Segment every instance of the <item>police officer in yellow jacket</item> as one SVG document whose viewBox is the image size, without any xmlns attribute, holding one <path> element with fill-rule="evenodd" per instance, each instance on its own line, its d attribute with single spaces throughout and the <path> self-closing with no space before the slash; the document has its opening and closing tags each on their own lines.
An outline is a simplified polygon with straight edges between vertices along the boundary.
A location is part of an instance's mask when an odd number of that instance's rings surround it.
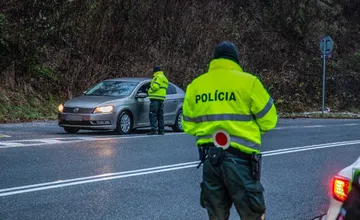
<svg viewBox="0 0 360 220">
<path fill-rule="evenodd" d="M 239 64 L 237 48 L 230 42 L 225 41 L 220 43 L 215 49 L 214 58 L 211 62 L 207 73 L 201 75 L 192 81 L 187 87 L 183 107 L 183 128 L 186 133 L 197 137 L 197 144 L 203 164 L 203 180 L 200 185 L 201 189 L 201 207 L 206 208 L 210 219 L 229 219 L 229 211 L 233 202 L 242 220 L 252 220 L 265 219 L 265 205 L 263 193 L 264 189 L 260 181 L 261 159 L 261 135 L 273 129 L 277 123 L 277 113 L 273 101 L 258 78 L 251 74 L 243 71 Z M 225 140 L 213 135 L 218 131 L 223 131 L 222 135 L 226 137 Z"/>
<path fill-rule="evenodd" d="M 163 114 L 164 104 L 163 105 L 165 98 L 166 100 L 166 93 L 168 86 L 168 80 L 165 75 L 163 71 L 162 72 L 160 68 L 161 67 L 157 66 L 153 68 L 153 77 L 148 92 L 148 96 L 151 102 L 150 101 L 150 105 L 149 118 L 151 127 L 151 131 L 149 135 L 161 134 L 162 136 L 164 133 L 164 118 Z"/>
</svg>

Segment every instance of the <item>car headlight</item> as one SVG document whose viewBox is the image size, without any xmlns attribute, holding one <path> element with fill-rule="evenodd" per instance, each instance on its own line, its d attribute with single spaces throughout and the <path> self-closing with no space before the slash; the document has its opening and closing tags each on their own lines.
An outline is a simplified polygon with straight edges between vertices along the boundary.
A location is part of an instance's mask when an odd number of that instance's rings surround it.
<svg viewBox="0 0 360 220">
<path fill-rule="evenodd" d="M 64 107 L 61 103 L 58 107 L 58 111 L 61 112 L 63 112 L 64 108 Z"/>
<path fill-rule="evenodd" d="M 94 111 L 94 113 L 110 113 L 114 110 L 114 106 L 109 105 L 111 106 L 107 106 L 97 107 Z"/>
</svg>

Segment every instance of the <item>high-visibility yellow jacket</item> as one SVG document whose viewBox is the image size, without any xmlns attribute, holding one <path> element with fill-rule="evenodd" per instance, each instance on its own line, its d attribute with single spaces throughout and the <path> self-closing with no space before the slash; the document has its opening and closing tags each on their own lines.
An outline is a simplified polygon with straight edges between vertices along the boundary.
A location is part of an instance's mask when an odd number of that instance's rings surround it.
<svg viewBox="0 0 360 220">
<path fill-rule="evenodd" d="M 166 93 L 168 86 L 168 80 L 162 71 L 159 71 L 154 73 L 153 78 L 151 82 L 150 87 L 148 91 L 148 95 L 149 99 L 153 99 L 164 100 L 166 99 Z"/>
<path fill-rule="evenodd" d="M 197 145 L 206 143 L 213 142 L 212 137 L 213 133 L 220 129 L 226 130 L 230 135 L 230 146 L 238 149 L 246 153 L 260 152 L 261 140 L 261 135 L 275 127 L 278 119 L 276 109 L 272 99 L 267 92 L 258 78 L 252 74 L 244 72 L 240 66 L 231 60 L 223 59 L 215 59 L 210 62 L 209 69 L 207 73 L 201 75 L 195 79 L 187 86 L 183 106 L 183 113 L 182 124 L 183 128 L 186 133 L 197 137 Z"/>
</svg>

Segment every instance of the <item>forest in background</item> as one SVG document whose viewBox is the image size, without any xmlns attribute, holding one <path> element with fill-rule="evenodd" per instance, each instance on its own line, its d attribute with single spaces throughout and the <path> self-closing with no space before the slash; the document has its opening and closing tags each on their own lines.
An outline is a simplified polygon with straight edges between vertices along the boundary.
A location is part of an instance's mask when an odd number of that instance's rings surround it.
<svg viewBox="0 0 360 220">
<path fill-rule="evenodd" d="M 106 78 L 130 76 L 142 76 L 151 77 L 153 65 L 160 64 L 170 80 L 184 89 L 191 80 L 206 71 L 216 44 L 223 40 L 230 40 L 238 46 L 240 54 L 240 62 L 243 69 L 259 77 L 273 98 L 280 112 L 321 111 L 322 73 L 322 63 L 319 41 L 325 35 L 330 35 L 335 41 L 334 52 L 327 62 L 326 106 L 333 111 L 357 111 L 360 107 L 360 1 L 346 0 L 226 0 L 199 0 L 195 1 L 155 0 L 143 1 L 133 0 L 8 0 L 0 2 L 0 121 L 10 121 L 49 118 L 56 116 L 56 106 L 67 99 L 79 95 L 90 86 Z"/>
</svg>

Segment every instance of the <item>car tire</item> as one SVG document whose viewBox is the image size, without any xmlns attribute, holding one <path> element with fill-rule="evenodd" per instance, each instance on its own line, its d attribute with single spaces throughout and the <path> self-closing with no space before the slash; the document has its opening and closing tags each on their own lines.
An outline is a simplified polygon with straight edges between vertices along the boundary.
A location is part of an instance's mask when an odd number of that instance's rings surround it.
<svg viewBox="0 0 360 220">
<path fill-rule="evenodd" d="M 130 134 L 132 130 L 133 123 L 133 119 L 131 113 L 128 111 L 124 111 L 122 112 L 121 112 L 118 118 L 117 126 L 116 131 L 116 133 L 123 135 Z"/>
<path fill-rule="evenodd" d="M 74 134 L 79 133 L 77 132 L 81 129 L 78 128 L 70 127 L 65 127 L 62 129 L 66 130 L 64 131 L 70 134 Z"/>
<path fill-rule="evenodd" d="M 180 109 L 177 114 L 176 117 L 175 123 L 172 127 L 173 131 L 178 132 L 183 132 L 182 123 L 182 110 Z"/>
</svg>

